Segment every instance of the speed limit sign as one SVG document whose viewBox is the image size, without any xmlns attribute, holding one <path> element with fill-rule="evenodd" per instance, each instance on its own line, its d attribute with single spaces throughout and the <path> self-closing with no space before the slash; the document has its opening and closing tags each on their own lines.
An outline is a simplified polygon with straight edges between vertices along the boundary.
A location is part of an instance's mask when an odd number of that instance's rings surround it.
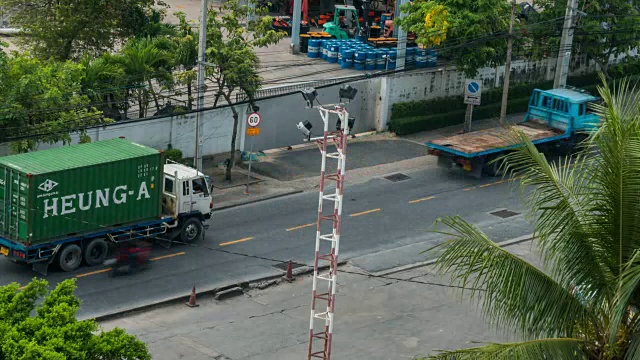
<svg viewBox="0 0 640 360">
<path fill-rule="evenodd" d="M 261 118 L 259 114 L 255 112 L 254 112 L 250 114 L 249 113 L 247 120 L 247 122 L 248 126 L 255 127 L 259 125 L 261 120 Z"/>
</svg>

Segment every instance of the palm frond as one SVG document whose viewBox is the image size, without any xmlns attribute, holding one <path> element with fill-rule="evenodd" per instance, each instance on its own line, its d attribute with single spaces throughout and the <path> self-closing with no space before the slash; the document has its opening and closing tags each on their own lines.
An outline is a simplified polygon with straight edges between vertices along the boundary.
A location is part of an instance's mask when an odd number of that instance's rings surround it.
<svg viewBox="0 0 640 360">
<path fill-rule="evenodd" d="M 635 334 L 637 335 L 632 336 L 629 346 L 625 355 L 625 360 L 640 360 L 640 334 Z"/>
<path fill-rule="evenodd" d="M 618 335 L 618 331 L 623 320 L 629 320 L 629 314 L 628 309 L 630 304 L 630 300 L 635 294 L 640 286 L 640 249 L 637 249 L 629 261 L 626 265 L 624 270 L 620 277 L 620 280 L 618 284 L 618 290 L 611 311 L 611 315 L 609 337 L 609 342 L 611 343 L 615 342 Z"/>
<path fill-rule="evenodd" d="M 571 295 L 569 291 L 549 276 L 529 263 L 503 249 L 490 240 L 486 235 L 472 225 L 457 217 L 449 217 L 438 220 L 452 230 L 445 234 L 452 239 L 439 246 L 441 252 L 435 264 L 436 269 L 441 272 L 451 272 L 451 282 L 470 289 L 472 299 L 477 299 L 482 306 L 483 315 L 491 320 L 496 327 L 514 329 L 520 334 L 530 337 L 543 336 L 565 336 L 572 333 L 576 325 L 587 324 L 593 319 L 588 309 Z"/>
<path fill-rule="evenodd" d="M 629 259 L 632 252 L 640 246 L 640 203 L 638 199 L 640 195 L 640 112 L 638 106 L 640 102 L 640 95 L 635 87 L 630 87 L 630 83 L 624 79 L 611 89 L 603 77 L 603 86 L 599 87 L 600 95 L 604 101 L 604 105 L 594 105 L 595 112 L 603 119 L 602 125 L 592 140 L 598 150 L 592 169 L 593 175 L 591 185 L 594 190 L 591 207 L 598 218 L 597 226 L 593 227 L 594 235 L 610 243 L 611 249 L 615 256 L 610 266 L 616 275 L 620 274 L 624 265 Z"/>
<path fill-rule="evenodd" d="M 590 236 L 593 215 L 589 210 L 589 189 L 584 185 L 588 183 L 588 173 L 584 169 L 589 167 L 589 161 L 585 154 L 579 154 L 571 158 L 560 159 L 557 164 L 550 164 L 546 158 L 522 132 L 513 129 L 512 134 L 523 145 L 504 157 L 505 172 L 519 177 L 522 189 L 528 191 L 525 198 L 530 211 L 530 216 L 533 220 L 538 245 L 544 254 L 545 265 L 550 267 L 552 276 L 565 286 L 574 283 L 591 285 L 597 289 L 608 290 L 612 276 L 606 264 L 608 253 L 602 250 L 607 246 L 600 239 Z M 607 294 L 602 292 L 596 296 L 600 299 Z"/>
<path fill-rule="evenodd" d="M 425 360 L 429 359 L 436 360 L 508 360 L 518 359 L 520 360 L 533 359 L 587 359 L 583 346 L 583 340 L 572 338 L 551 338 L 534 340 L 517 343 L 503 343 L 505 344 L 492 343 L 484 346 L 450 351 L 443 351 L 436 355 L 420 359 L 418 360 Z"/>
</svg>

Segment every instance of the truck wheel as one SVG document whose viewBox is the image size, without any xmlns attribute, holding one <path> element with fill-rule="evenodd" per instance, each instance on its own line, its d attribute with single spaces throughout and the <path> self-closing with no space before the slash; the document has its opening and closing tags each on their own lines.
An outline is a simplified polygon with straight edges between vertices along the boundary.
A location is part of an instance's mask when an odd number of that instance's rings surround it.
<svg viewBox="0 0 640 360">
<path fill-rule="evenodd" d="M 495 161 L 498 157 L 496 156 L 488 156 L 485 161 L 484 168 L 484 170 L 485 174 L 492 177 L 499 176 L 501 172 L 500 169 L 502 161 L 501 160 Z"/>
<path fill-rule="evenodd" d="M 58 264 L 61 269 L 66 272 L 74 271 L 79 267 L 82 261 L 82 250 L 78 245 L 74 244 L 69 244 L 62 249 L 58 256 Z"/>
<path fill-rule="evenodd" d="M 182 242 L 186 243 L 190 243 L 198 239 L 202 233 L 203 229 L 202 223 L 199 219 L 195 218 L 188 218 L 182 226 L 182 230 L 180 236 Z"/>
<path fill-rule="evenodd" d="M 108 247 L 106 242 L 102 239 L 98 238 L 90 241 L 84 250 L 84 260 L 87 265 L 92 266 L 101 265 L 105 260 L 107 256 L 108 251 Z"/>
</svg>

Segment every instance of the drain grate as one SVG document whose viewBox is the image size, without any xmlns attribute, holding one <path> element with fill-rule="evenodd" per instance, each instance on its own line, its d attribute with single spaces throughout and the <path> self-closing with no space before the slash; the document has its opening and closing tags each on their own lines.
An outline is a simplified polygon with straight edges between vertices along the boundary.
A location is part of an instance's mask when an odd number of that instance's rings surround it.
<svg viewBox="0 0 640 360">
<path fill-rule="evenodd" d="M 390 181 L 395 182 L 402 181 L 410 179 L 410 177 L 402 173 L 397 173 L 384 177 L 384 178 Z"/>
<path fill-rule="evenodd" d="M 503 210 L 496 211 L 489 213 L 492 215 L 502 218 L 507 218 L 515 216 L 520 214 L 520 213 L 505 209 Z"/>
<path fill-rule="evenodd" d="M 288 262 L 284 262 L 272 266 L 278 269 L 283 271 L 287 271 L 288 266 Z M 293 261 L 292 262 L 292 269 L 295 269 L 300 267 L 304 267 L 305 265 L 297 263 Z"/>
</svg>

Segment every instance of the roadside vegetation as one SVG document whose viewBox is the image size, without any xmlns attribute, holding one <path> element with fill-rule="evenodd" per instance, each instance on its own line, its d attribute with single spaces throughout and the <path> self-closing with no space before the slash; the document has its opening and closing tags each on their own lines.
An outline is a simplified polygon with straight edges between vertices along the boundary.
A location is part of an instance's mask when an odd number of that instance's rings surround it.
<svg viewBox="0 0 640 360">
<path fill-rule="evenodd" d="M 535 242 L 542 256 L 544 269 L 540 269 L 500 247 L 474 226 L 458 216 L 440 219 L 450 240 L 434 249 L 440 252 L 435 266 L 440 272 L 451 274 L 451 283 L 465 288 L 472 300 L 478 304 L 487 320 L 497 329 L 520 336 L 522 342 L 486 345 L 458 350 L 448 350 L 432 355 L 430 359 L 598 359 L 609 360 L 636 359 L 640 357 L 640 228 L 637 220 L 640 215 L 640 120 L 638 88 L 623 80 L 609 84 L 602 74 L 602 85 L 597 88 L 604 104 L 591 106 L 602 119 L 602 127 L 590 136 L 581 150 L 574 156 L 552 163 L 522 134 L 514 134 L 525 145 L 505 157 L 503 169 L 509 174 L 518 173 L 535 231 Z"/>
</svg>

